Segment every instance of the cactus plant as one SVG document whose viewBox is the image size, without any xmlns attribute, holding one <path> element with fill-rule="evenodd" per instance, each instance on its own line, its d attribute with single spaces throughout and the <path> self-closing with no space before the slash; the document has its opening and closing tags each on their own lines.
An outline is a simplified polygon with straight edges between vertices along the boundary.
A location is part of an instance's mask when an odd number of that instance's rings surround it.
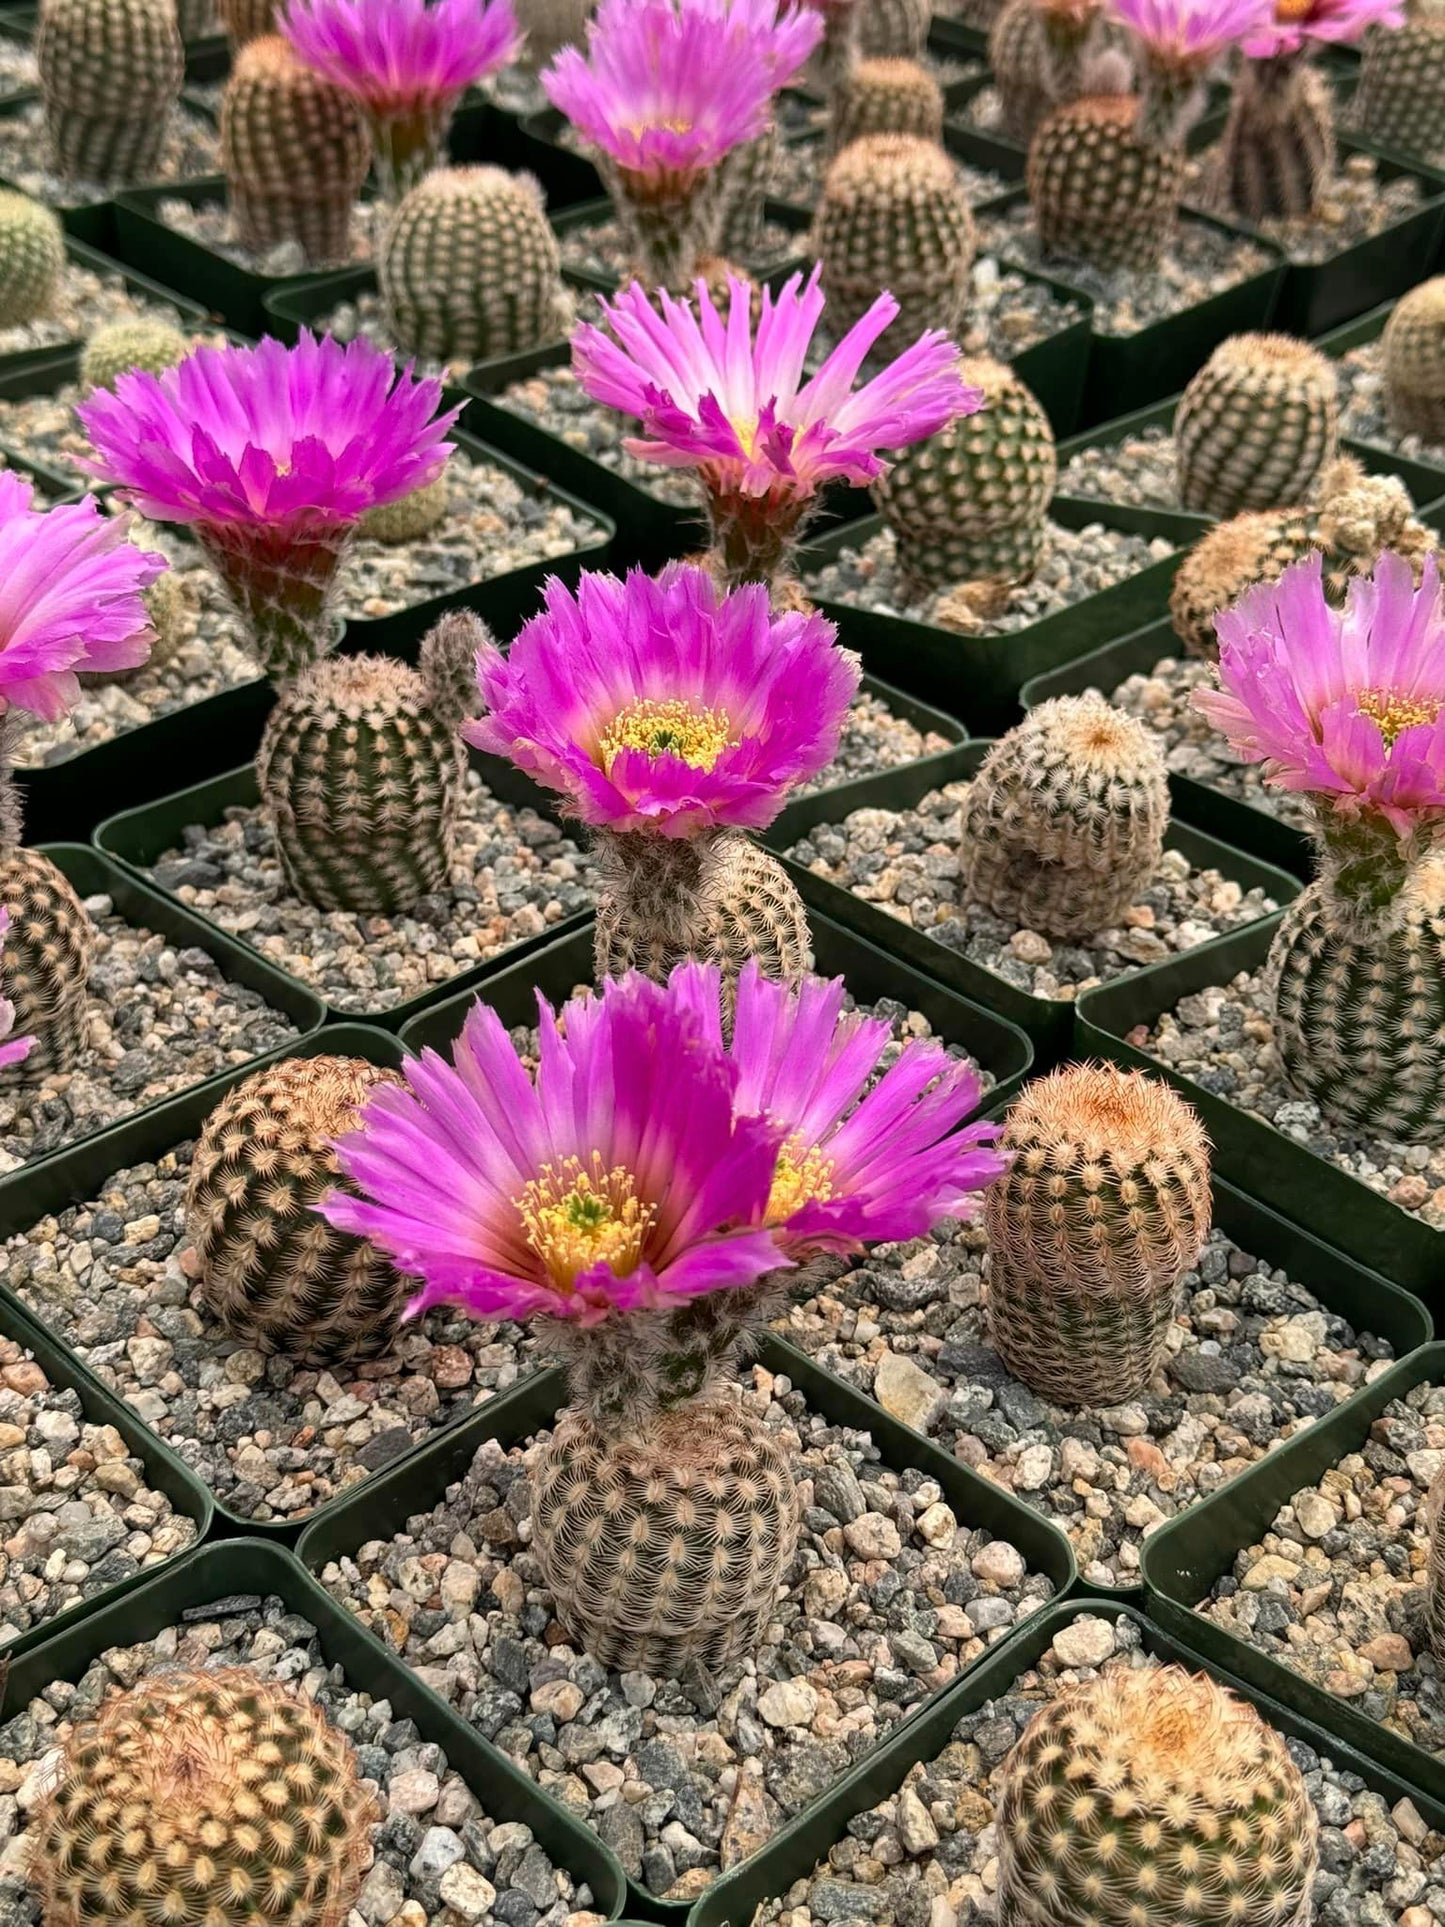
<svg viewBox="0 0 1445 1927">
<path fill-rule="evenodd" d="M 169 567 L 143 590 L 145 613 L 152 632 L 151 648 L 144 662 L 102 671 L 77 671 L 81 685 L 86 687 L 123 682 L 141 673 L 158 671 L 175 658 L 191 630 L 196 604 L 194 585 L 175 567 Z M 132 522 L 130 538 L 133 545 L 143 550 L 157 546 L 158 531 L 138 517 Z"/>
<path fill-rule="evenodd" d="M 186 1235 L 195 1251 L 202 1298 L 230 1335 L 243 1345 L 310 1365 L 351 1364 L 384 1354 L 393 1343 L 410 1286 L 370 1241 L 328 1225 L 315 1208 L 346 1182 L 341 1175 L 333 1142 L 354 1128 L 358 1111 L 374 1088 L 400 1082 L 397 1074 L 356 1058 L 324 1055 L 286 1060 L 251 1075 L 227 1094 L 205 1120 L 193 1155 L 186 1201 Z"/>
<path fill-rule="evenodd" d="M 75 1728 L 65 1749 L 58 1779 L 33 1819 L 29 1873 L 47 1927 L 130 1927 L 142 1920 L 200 1923 L 275 1920 L 291 1927 L 341 1927 L 359 1890 L 370 1849 L 370 1824 L 380 1816 L 349 1741 L 297 1690 L 237 1668 L 161 1674 L 104 1701 L 96 1718 Z"/>
<path fill-rule="evenodd" d="M 1307 1927 L 1313 1913 L 1312 1886 L 1318 1862 L 1318 1821 L 1305 1781 L 1283 1738 L 1245 1701 L 1208 1678 L 1177 1667 L 1110 1671 L 1063 1692 L 1035 1716 L 1004 1764 L 998 1816 L 998 1927 L 1172 1927 Z"/>
<path fill-rule="evenodd" d="M 569 46 L 578 47 L 584 43 L 596 0 L 514 0 L 514 11 L 525 36 L 521 58 L 528 68 L 538 71 L 551 63 L 562 49 Z"/>
<path fill-rule="evenodd" d="M 361 518 L 357 531 L 362 538 L 393 546 L 413 542 L 429 534 L 445 521 L 450 511 L 450 478 L 445 470 L 431 482 L 392 502 L 367 511 Z"/>
<path fill-rule="evenodd" d="M 716 243 L 723 257 L 744 260 L 754 258 L 764 249 L 766 234 L 766 204 L 774 189 L 780 167 L 781 143 L 776 125 L 771 125 L 755 139 L 734 149 L 722 164 L 724 204 Z M 710 270 L 714 257 L 704 257 L 697 263 L 697 274 L 710 279 Z"/>
<path fill-rule="evenodd" d="M 34 44 L 46 125 L 59 171 L 69 180 L 110 184 L 141 181 L 157 171 L 183 82 L 185 57 L 173 0 L 42 0 Z"/>
<path fill-rule="evenodd" d="M 1430 1648 L 1437 1664 L 1445 1663 L 1445 1529 L 1445 1467 L 1441 1467 L 1430 1484 L 1425 1505 L 1423 1522 L 1429 1545 L 1427 1568 L 1427 1604 L 1426 1623 Z"/>
<path fill-rule="evenodd" d="M 177 0 L 177 23 L 184 42 L 189 42 L 211 35 L 217 31 L 217 21 L 212 0 Z"/>
<path fill-rule="evenodd" d="M 1011 139 L 1028 144 L 1043 118 L 1055 108 L 1077 99 L 1085 88 L 1086 56 L 1091 56 L 1103 34 L 1101 0 L 1006 0 L 989 32 L 989 60 L 1000 102 L 1002 131 Z"/>
<path fill-rule="evenodd" d="M 492 165 L 437 169 L 423 178 L 404 198 L 384 233 L 378 259 L 378 277 L 389 329 L 402 350 L 435 359 L 468 363 L 523 351 L 555 337 L 561 325 L 563 295 L 558 244 L 547 217 L 541 188 L 531 176 L 511 174 Z"/>
<path fill-rule="evenodd" d="M 829 102 L 828 139 L 830 154 L 836 154 L 853 141 L 868 136 L 889 134 L 910 136 L 936 145 L 943 139 L 944 99 L 940 84 L 928 70 L 913 60 L 878 58 L 859 62 L 834 90 Z"/>
<path fill-rule="evenodd" d="M 107 324 L 96 330 L 85 343 L 80 366 L 80 388 L 87 394 L 95 388 L 113 389 L 117 378 L 132 369 L 144 369 L 156 374 L 179 363 L 190 352 L 191 342 L 179 329 L 164 320 L 140 317 Z"/>
<path fill-rule="evenodd" d="M 1404 24 L 1397 29 L 1376 25 L 1362 40 L 1359 80 L 1353 103 L 1357 125 L 1366 138 L 1382 146 L 1415 154 L 1437 163 L 1445 154 L 1445 10 L 1437 0 L 1407 0 Z"/>
<path fill-rule="evenodd" d="M 1076 697 L 1058 697 L 1042 703 L 991 748 L 970 788 L 964 811 L 965 896 L 1012 924 L 1058 937 L 1091 937 L 1112 926 L 1157 871 L 1168 821 L 1167 769 L 1157 736 L 1092 692 Z"/>
<path fill-rule="evenodd" d="M 960 582 L 1011 585 L 1029 579 L 1038 565 L 1046 540 L 1046 517 L 1057 474 L 1054 437 L 1046 414 L 1029 389 L 1008 367 L 985 356 L 959 362 L 960 377 L 984 396 L 981 410 L 955 420 L 944 432 L 905 451 L 873 486 L 873 497 L 895 537 L 899 567 L 910 590 L 920 596 Z"/>
<path fill-rule="evenodd" d="M 43 314 L 49 307 L 66 264 L 65 235 L 59 218 L 52 210 L 22 194 L 0 191 L 0 328 L 16 327 Z"/>
<path fill-rule="evenodd" d="M 1334 363 L 1308 344 L 1284 335 L 1244 334 L 1223 341 L 1186 389 L 1174 416 L 1173 430 L 1178 458 L 1182 506 L 1225 519 L 1243 510 L 1296 506 L 1308 500 L 1325 465 L 1335 457 L 1338 431 L 1337 378 Z"/>
<path fill-rule="evenodd" d="M 860 59 L 883 58 L 919 59 L 924 52 L 931 23 L 931 0 L 869 0 L 859 10 L 855 47 Z"/>
<path fill-rule="evenodd" d="M 1437 276 L 1411 289 L 1400 299 L 1385 326 L 1382 341 L 1388 410 L 1398 433 L 1416 435 L 1428 443 L 1445 443 L 1445 276 Z"/>
<path fill-rule="evenodd" d="M 217 5 L 230 45 L 233 58 L 248 42 L 277 32 L 276 17 L 280 0 L 217 0 Z"/>
<path fill-rule="evenodd" d="M 1074 1065 L 1031 1084 L 1008 1113 L 1002 1143 L 1013 1163 L 986 1196 L 988 1329 L 991 1342 L 1013 1374 L 1040 1395 L 1064 1407 L 1106 1408 L 1126 1403 L 1147 1389 L 1164 1360 L 1182 1278 L 1197 1262 L 1211 1222 L 1210 1145 L 1196 1113 L 1168 1085 L 1112 1065 Z"/>
</svg>

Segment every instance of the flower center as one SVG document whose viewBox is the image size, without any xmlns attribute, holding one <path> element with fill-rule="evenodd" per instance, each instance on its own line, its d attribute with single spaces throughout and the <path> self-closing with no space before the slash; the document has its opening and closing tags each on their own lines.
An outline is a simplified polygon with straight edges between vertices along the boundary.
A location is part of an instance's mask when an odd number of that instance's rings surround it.
<svg viewBox="0 0 1445 1927">
<path fill-rule="evenodd" d="M 1282 25 L 1309 18 L 1316 9 L 1316 0 L 1276 0 L 1275 14 L 1277 23 Z"/>
<path fill-rule="evenodd" d="M 809 1202 L 828 1202 L 833 1196 L 833 1165 L 820 1149 L 804 1145 L 797 1137 L 786 1140 L 779 1152 L 768 1200 L 765 1222 L 770 1226 L 785 1223 Z"/>
<path fill-rule="evenodd" d="M 626 1276 L 639 1264 L 645 1239 L 655 1221 L 655 1208 L 637 1199 L 634 1177 L 621 1165 L 605 1171 L 600 1153 L 593 1152 L 587 1170 L 575 1156 L 546 1166 L 515 1201 L 528 1241 L 559 1291 L 570 1293 L 578 1275 L 603 1262 L 618 1276 Z"/>
<path fill-rule="evenodd" d="M 1445 698 L 1407 698 L 1388 689 L 1365 689 L 1357 694 L 1357 712 L 1378 724 L 1387 749 L 1391 748 L 1399 735 L 1409 728 L 1434 722 L 1445 705 Z"/>
<path fill-rule="evenodd" d="M 710 772 L 731 741 L 729 720 L 724 710 L 694 707 L 681 700 L 656 701 L 643 699 L 632 703 L 620 711 L 599 742 L 604 773 L 610 775 L 615 758 L 625 749 L 639 750 L 654 759 L 671 754 L 693 769 Z"/>
</svg>

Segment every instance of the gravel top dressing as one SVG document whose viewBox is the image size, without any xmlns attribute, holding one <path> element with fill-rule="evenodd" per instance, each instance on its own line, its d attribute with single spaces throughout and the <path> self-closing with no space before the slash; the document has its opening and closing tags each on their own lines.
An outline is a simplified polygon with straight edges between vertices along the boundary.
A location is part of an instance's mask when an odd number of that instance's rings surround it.
<svg viewBox="0 0 1445 1927">
<path fill-rule="evenodd" d="M 51 149 L 42 108 L 38 100 L 23 105 L 13 114 L 0 116 L 0 177 L 37 199 L 52 205 L 73 206 L 109 200 L 118 190 L 114 183 L 90 183 L 71 181 L 53 171 L 49 164 Z M 175 111 L 161 162 L 150 180 L 185 181 L 220 172 L 218 131 L 215 123 L 183 106 Z"/>
<path fill-rule="evenodd" d="M 237 241 L 233 214 L 224 199 L 197 201 L 177 196 L 158 200 L 154 213 L 162 224 L 259 276 L 276 278 L 371 263 L 386 210 L 382 202 L 358 202 L 353 209 L 349 249 L 343 258 L 325 262 L 309 262 L 297 240 L 284 241 L 261 253 Z"/>
<path fill-rule="evenodd" d="M 782 150 L 772 189 L 772 198 L 800 206 L 812 208 L 817 202 L 831 158 L 822 139 L 790 143 Z M 971 203 L 977 205 L 999 197 L 1008 192 L 1014 184 L 1003 175 L 971 164 L 955 157 L 955 171 Z"/>
<path fill-rule="evenodd" d="M 1181 510 L 1175 441 L 1169 430 L 1158 424 L 1147 426 L 1116 442 L 1081 448 L 1059 470 L 1057 492 L 1064 495 L 1094 498 L 1117 505 L 1133 505 L 1171 511 Z"/>
<path fill-rule="evenodd" d="M 403 355 L 390 326 L 380 294 L 374 290 L 364 290 L 318 316 L 313 324 L 317 332 L 333 335 L 344 343 L 361 336 L 387 353 Z M 596 297 L 580 295 L 565 287 L 559 290 L 555 334 L 560 339 L 569 337 L 576 323 L 579 304 L 588 313 Z M 476 362 L 473 355 L 462 355 L 445 362 L 417 356 L 415 366 L 420 374 L 459 381 Z"/>
<path fill-rule="evenodd" d="M 153 301 L 132 293 L 117 270 L 100 271 L 67 259 L 45 312 L 32 320 L 0 329 L 0 355 L 7 355 L 74 342 L 109 324 L 141 318 L 185 326 L 175 309 L 163 301 Z"/>
<path fill-rule="evenodd" d="M 1409 217 L 1422 205 L 1428 190 L 1418 178 L 1405 173 L 1388 180 L 1380 177 L 1376 160 L 1368 154 L 1349 154 L 1307 220 L 1267 219 L 1245 223 L 1282 249 L 1292 262 L 1319 266 Z M 1242 221 L 1228 207 L 1215 205 L 1215 196 L 1209 184 L 1211 166 L 1217 166 L 1218 149 L 1210 149 L 1196 158 L 1196 178 L 1203 189 L 1200 202 L 1225 220 Z"/>
</svg>

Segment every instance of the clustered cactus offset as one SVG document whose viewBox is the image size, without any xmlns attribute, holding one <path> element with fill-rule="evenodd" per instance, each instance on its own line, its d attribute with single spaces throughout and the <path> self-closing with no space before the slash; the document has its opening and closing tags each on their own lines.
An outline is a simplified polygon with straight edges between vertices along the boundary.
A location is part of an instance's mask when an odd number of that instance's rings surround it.
<svg viewBox="0 0 1445 1927">
<path fill-rule="evenodd" d="M 1338 432 L 1337 377 L 1334 364 L 1316 349 L 1288 336 L 1244 334 L 1222 342 L 1187 387 L 1176 410 L 1173 429 L 1178 458 L 1182 506 L 1225 519 L 1245 510 L 1292 507 L 1308 501 L 1324 468 L 1335 456 Z"/>
</svg>

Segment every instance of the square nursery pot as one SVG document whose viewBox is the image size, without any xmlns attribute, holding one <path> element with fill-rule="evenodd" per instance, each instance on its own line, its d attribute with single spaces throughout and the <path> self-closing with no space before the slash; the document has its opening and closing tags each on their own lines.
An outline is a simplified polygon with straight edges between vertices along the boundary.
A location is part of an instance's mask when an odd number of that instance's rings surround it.
<svg viewBox="0 0 1445 1927">
<path fill-rule="evenodd" d="M 1418 456 L 1411 458 L 1399 457 L 1387 444 L 1375 441 L 1355 441 L 1348 446 L 1372 464 L 1392 461 L 1401 465 L 1394 471 L 1404 474 L 1417 505 L 1431 508 L 1428 520 L 1437 521 L 1445 505 L 1445 460 Z M 1395 306 L 1393 298 L 1353 320 L 1324 334 L 1316 345 L 1324 352 L 1339 359 L 1352 350 L 1378 341 Z M 1418 480 L 1411 481 L 1406 465 Z"/>
<path fill-rule="evenodd" d="M 1185 1640 L 1217 1667 L 1245 1681 L 1251 1689 L 1271 1696 L 1297 1716 L 1339 1736 L 1348 1748 L 1421 1788 L 1432 1801 L 1445 1801 L 1445 1759 L 1408 1740 L 1194 1609 L 1232 1567 L 1238 1553 L 1259 1542 L 1291 1497 L 1368 1442 L 1373 1424 L 1390 1403 L 1422 1384 L 1445 1382 L 1445 1343 L 1434 1342 L 1411 1353 L 1298 1436 L 1284 1443 L 1196 1508 L 1162 1528 L 1146 1543 L 1143 1564 L 1150 1615 L 1172 1636 Z"/>
<path fill-rule="evenodd" d="M 1042 1070 L 1066 1057 L 1074 1031 L 1074 1004 L 1037 997 L 895 917 L 882 907 L 784 857 L 784 864 L 811 912 L 819 912 L 858 932 L 876 946 L 1015 1024 L 1030 1037 Z M 840 822 L 855 810 L 904 810 L 915 806 L 927 792 L 975 776 L 992 743 L 977 739 L 928 762 L 858 779 L 835 790 L 791 803 L 764 837 L 769 847 L 779 854 L 818 825 Z M 1299 893 L 1297 880 L 1187 824 L 1171 821 L 1165 847 L 1182 851 L 1194 867 L 1214 867 L 1247 890 L 1259 886 L 1283 904 Z M 1118 981 L 1133 983 L 1132 971 Z"/>
<path fill-rule="evenodd" d="M 276 1597 L 315 1627 L 325 1665 L 342 1669 L 351 1688 L 390 1702 L 396 1716 L 414 1721 L 420 1741 L 441 1747 L 449 1767 L 461 1773 L 489 1819 L 527 1824 L 554 1863 L 591 1888 L 598 1915 L 611 1921 L 622 1910 L 625 1879 L 612 1853 L 497 1749 L 485 1742 L 312 1580 L 287 1551 L 270 1542 L 245 1537 L 207 1546 L 187 1556 L 129 1595 L 88 1614 L 82 1621 L 20 1657 L 0 1682 L 0 1722 L 8 1722 L 61 1681 L 75 1685 L 107 1649 L 151 1639 L 167 1628 L 253 1609 L 267 1597 Z"/>
<path fill-rule="evenodd" d="M 536 1373 L 491 1400 L 416 1456 L 386 1471 L 318 1519 L 304 1532 L 296 1553 L 313 1576 L 332 1560 L 351 1555 L 365 1542 L 385 1538 L 404 1528 L 408 1519 L 439 1504 L 448 1486 L 462 1479 L 481 1444 L 495 1439 L 508 1448 L 551 1423 L 566 1401 L 565 1373 L 551 1369 Z M 1061 1598 L 1075 1581 L 1075 1565 L 1066 1538 L 1011 1496 L 965 1467 L 859 1395 L 787 1343 L 768 1332 L 758 1346 L 757 1359 L 771 1374 L 786 1374 L 814 1409 L 833 1423 L 870 1434 L 879 1449 L 882 1465 L 895 1471 L 917 1469 L 936 1481 L 959 1522 L 967 1528 L 982 1528 L 1016 1546 L 1031 1572 L 1046 1574 Z M 688 1902 L 666 1902 L 630 1880 L 630 1902 L 637 1914 L 678 1927 L 688 1919 Z M 905 1717 L 895 1731 L 906 1736 L 959 1693 L 955 1683 Z M 1012 1651 L 1026 1634 L 1010 1637 L 959 1675 L 966 1683 L 1000 1651 Z M 802 1820 L 819 1809 L 817 1800 L 804 1809 Z M 1018 1623 L 1025 1629 L 1037 1622 L 1037 1614 Z"/>
<path fill-rule="evenodd" d="M 756 1857 L 709 1888 L 695 1909 L 688 1927 L 748 1927 L 758 1908 L 808 1876 L 846 1834 L 850 1821 L 893 1796 L 915 1764 L 935 1759 L 948 1745 L 959 1721 L 992 1701 L 1007 1699 L 1016 1680 L 1037 1665 L 1060 1631 L 1084 1616 L 1129 1620 L 1143 1650 L 1165 1665 L 1178 1664 L 1191 1671 L 1205 1670 L 1227 1687 L 1244 1693 L 1270 1725 L 1363 1780 L 1391 1809 L 1404 1798 L 1413 1801 L 1430 1828 L 1445 1828 L 1445 1807 L 1422 1795 L 1414 1785 L 1365 1761 L 1339 1742 L 1329 1728 L 1316 1728 L 1296 1713 L 1202 1659 L 1199 1649 L 1116 1600 L 1089 1596 L 1054 1604 L 1013 1638 L 991 1651 L 961 1683 L 890 1739 L 810 1809 L 774 1837 Z"/>
<path fill-rule="evenodd" d="M 79 1398 L 85 1424 L 113 1427 L 123 1437 L 129 1455 L 141 1461 L 146 1488 L 161 1492 L 169 1500 L 174 1514 L 193 1521 L 195 1544 L 203 1542 L 210 1528 L 214 1509 L 210 1492 L 195 1474 L 21 1305 L 0 1283 L 0 1338 L 15 1342 L 33 1356 L 54 1391 L 73 1391 Z M 23 1632 L 10 1628 L 0 1633 L 0 1674 L 27 1652 L 109 1607 L 170 1567 L 185 1554 L 171 1554 L 168 1558 L 106 1586 Z"/>
<path fill-rule="evenodd" d="M 1263 965 L 1280 918 L 1274 916 L 1083 994 L 1075 1007 L 1075 1049 L 1079 1055 L 1095 1055 L 1166 1078 L 1196 1106 L 1213 1140 L 1215 1169 L 1288 1216 L 1307 1223 L 1314 1234 L 1435 1306 L 1445 1300 L 1445 1231 L 1433 1228 L 1272 1125 L 1250 1115 L 1127 1039 L 1137 1026 L 1148 1025 L 1183 999 L 1208 987 L 1228 985 L 1240 972 L 1253 972 Z"/>
</svg>

